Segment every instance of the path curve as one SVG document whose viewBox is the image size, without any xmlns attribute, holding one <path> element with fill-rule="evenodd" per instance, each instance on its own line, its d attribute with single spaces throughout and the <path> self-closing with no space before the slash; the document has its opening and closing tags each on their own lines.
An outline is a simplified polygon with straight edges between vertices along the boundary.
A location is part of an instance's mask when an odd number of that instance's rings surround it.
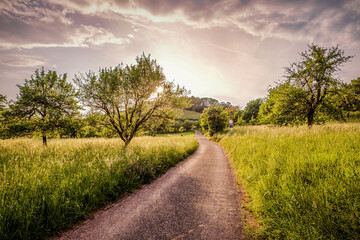
<svg viewBox="0 0 360 240">
<path fill-rule="evenodd" d="M 209 141 L 197 131 L 195 136 L 199 142 L 199 147 L 195 153 L 149 185 L 146 185 L 135 193 L 123 199 L 111 206 L 95 214 L 94 218 L 85 221 L 76 228 L 62 234 L 61 239 L 94 239 L 98 240 L 105 239 L 198 239 L 243 239 L 239 209 L 239 204 L 235 185 L 229 164 L 222 148 L 217 144 Z"/>
</svg>

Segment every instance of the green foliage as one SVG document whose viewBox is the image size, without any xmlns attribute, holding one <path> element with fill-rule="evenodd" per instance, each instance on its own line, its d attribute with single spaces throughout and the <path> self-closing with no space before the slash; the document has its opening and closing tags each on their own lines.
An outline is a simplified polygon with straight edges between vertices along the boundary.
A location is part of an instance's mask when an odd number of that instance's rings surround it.
<svg viewBox="0 0 360 240">
<path fill-rule="evenodd" d="M 254 119 L 254 116 L 252 116 L 249 122 L 249 125 L 257 125 L 257 121 L 255 117 Z"/>
<path fill-rule="evenodd" d="M 4 138 L 5 136 L 6 126 L 5 119 L 7 107 L 7 103 L 6 96 L 0 94 L 0 138 Z"/>
<path fill-rule="evenodd" d="M 146 57 L 144 54 L 136 58 L 136 65 L 119 65 L 114 68 L 108 68 L 100 69 L 98 75 L 91 71 L 84 76 L 75 77 L 76 82 L 81 91 L 81 97 L 86 105 L 97 111 L 101 111 L 106 115 L 109 122 L 120 138 L 125 142 L 126 147 L 136 134 L 150 118 L 166 108 L 181 108 L 187 106 L 188 103 L 185 97 L 188 92 L 183 88 L 174 85 L 174 82 L 167 82 L 160 66 L 155 60 L 150 59 L 150 55 Z"/>
<path fill-rule="evenodd" d="M 77 114 L 78 107 L 75 99 L 76 93 L 72 85 L 66 81 L 66 74 L 58 76 L 56 71 L 48 71 L 46 74 L 44 68 L 35 70 L 35 75 L 30 77 L 32 79 L 26 79 L 24 85 L 17 85 L 19 89 L 16 102 L 10 105 L 12 116 L 19 119 L 13 119 L 16 121 L 26 119 L 25 121 L 31 124 L 31 130 L 41 132 L 45 146 L 47 142 L 46 136 L 56 128 L 61 128 L 61 123 L 65 117 L 72 117 Z"/>
<path fill-rule="evenodd" d="M 287 80 L 291 85 L 299 89 L 296 91 L 301 92 L 302 98 L 297 100 L 299 108 L 294 112 L 297 112 L 307 119 L 307 124 L 311 126 L 318 111 L 321 107 L 325 108 L 328 107 L 324 103 L 327 96 L 330 92 L 340 84 L 340 80 L 336 79 L 334 75 L 340 68 L 341 65 L 349 60 L 352 56 L 344 56 L 344 51 L 340 50 L 338 46 L 329 49 L 320 47 L 313 44 L 309 46 L 309 50 L 301 53 L 302 61 L 292 63 L 286 70 Z"/>
<path fill-rule="evenodd" d="M 246 125 L 246 121 L 244 120 L 240 117 L 239 117 L 236 122 L 237 127 L 238 126 L 242 126 Z"/>
<path fill-rule="evenodd" d="M 234 118 L 235 119 L 233 119 L 235 123 L 239 121 L 241 118 L 242 120 L 242 115 L 244 111 L 243 110 L 239 110 L 235 113 Z"/>
<path fill-rule="evenodd" d="M 294 86 L 288 83 L 284 83 L 279 85 L 276 87 L 269 89 L 269 94 L 265 101 L 261 104 L 259 112 L 259 123 L 264 124 L 287 125 L 296 125 L 305 123 L 306 119 L 302 113 L 304 112 L 306 107 L 303 102 L 306 96 L 306 92 L 301 89 Z"/>
<path fill-rule="evenodd" d="M 0 113 L 6 109 L 7 105 L 7 103 L 6 96 L 5 96 L 1 94 L 0 95 Z"/>
<path fill-rule="evenodd" d="M 243 114 L 242 112 L 242 117 L 248 124 L 252 118 L 256 119 L 258 115 L 260 106 L 262 102 L 262 100 L 263 99 L 259 98 L 248 102 L 245 108 Z"/>
<path fill-rule="evenodd" d="M 221 131 L 224 130 L 227 125 L 227 122 L 229 118 L 227 112 L 223 110 L 223 107 L 220 107 L 213 105 L 211 107 L 204 109 L 203 113 L 201 115 L 200 121 L 201 127 L 204 132 L 208 132 L 211 136 L 216 133 Z"/>
<path fill-rule="evenodd" d="M 191 96 L 191 97 L 188 98 L 190 102 L 190 106 L 185 108 L 185 110 L 196 111 L 194 112 L 202 113 L 204 109 L 209 107 L 213 105 L 219 106 L 229 110 L 229 109 L 233 108 L 238 109 L 237 107 L 231 106 L 233 105 L 229 102 L 220 102 L 216 99 L 207 97 L 203 97 L 203 98 Z"/>
<path fill-rule="evenodd" d="M 253 126 L 235 128 L 233 135 L 220 135 L 220 144 L 227 152 L 237 173 L 237 178 L 246 191 L 249 201 L 245 206 L 256 218 L 262 227 L 256 230 L 255 238 L 274 239 L 360 239 L 360 161 L 359 157 L 360 147 L 360 123 L 355 124 L 331 124 L 320 126 L 314 126 L 310 129 L 306 127 L 290 127 L 284 128 Z"/>
<path fill-rule="evenodd" d="M 126 152 L 122 151 L 124 144 L 118 139 L 90 139 L 50 140 L 47 148 L 41 147 L 41 142 L 32 140 L 18 139 L 0 141 L 0 239 L 42 239 L 68 226 L 78 220 L 86 217 L 88 213 L 104 205 L 137 188 L 143 183 L 147 183 L 162 174 L 168 169 L 194 152 L 198 145 L 192 134 L 191 136 L 145 137 L 134 139 L 134 144 L 128 147 Z"/>
<path fill-rule="evenodd" d="M 333 104 L 337 109 L 342 111 L 346 113 L 347 117 L 348 118 L 349 118 L 350 112 L 354 112 L 360 110 L 360 78 L 354 80 L 352 80 L 351 83 L 342 83 L 337 93 L 339 94 L 333 94 L 331 97 Z M 344 118 L 342 115 L 341 113 L 341 117 Z"/>
<path fill-rule="evenodd" d="M 309 46 L 309 50 L 301 53 L 302 61 L 293 63 L 286 70 L 287 80 L 270 89 L 265 102 L 260 106 L 259 117 L 259 122 L 263 124 L 288 125 L 301 124 L 306 122 L 310 126 L 314 123 L 323 122 L 329 119 L 343 119 L 341 109 L 349 109 L 349 95 L 345 87 L 341 88 L 341 81 L 334 77 L 335 72 L 338 71 L 341 64 L 346 62 L 352 57 L 348 56 L 344 56 L 344 52 L 336 47 L 326 49 L 313 44 Z"/>
</svg>

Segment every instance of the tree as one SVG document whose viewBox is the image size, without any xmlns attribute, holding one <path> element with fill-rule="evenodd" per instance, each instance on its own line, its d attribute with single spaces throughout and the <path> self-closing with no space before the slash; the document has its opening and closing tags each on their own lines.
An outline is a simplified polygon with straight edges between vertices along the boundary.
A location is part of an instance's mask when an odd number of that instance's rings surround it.
<svg viewBox="0 0 360 240">
<path fill-rule="evenodd" d="M 233 118 L 234 121 L 238 120 L 237 119 L 235 120 L 236 117 L 235 116 L 238 112 L 239 111 L 238 107 L 230 106 L 224 107 L 224 110 L 227 111 L 230 118 Z"/>
<path fill-rule="evenodd" d="M 350 112 L 354 112 L 360 110 L 360 78 L 351 81 L 351 83 L 342 83 L 335 94 L 331 94 L 331 99 L 334 104 L 334 105 L 340 113 L 342 119 L 345 120 L 343 116 L 343 112 L 345 112 L 348 119 L 350 116 Z"/>
<path fill-rule="evenodd" d="M 191 96 L 189 99 L 190 101 L 190 106 L 186 108 L 185 109 L 185 110 L 189 110 L 197 112 L 202 113 L 204 109 L 211 106 L 211 105 L 215 105 L 220 106 L 221 104 L 226 105 L 230 103 L 219 103 L 219 101 L 215 99 L 207 97 L 202 98 L 198 97 Z"/>
<path fill-rule="evenodd" d="M 227 125 L 227 120 L 228 122 L 229 117 L 227 112 L 223 110 L 223 107 L 215 106 L 217 105 L 213 105 L 208 108 L 204 109 L 204 110 L 200 117 L 200 123 L 203 131 L 205 132 L 209 132 L 210 136 L 225 129 Z"/>
<path fill-rule="evenodd" d="M 186 96 L 188 92 L 185 88 L 181 88 L 173 83 L 166 80 L 161 67 L 157 64 L 156 60 L 150 59 L 150 55 L 141 54 L 143 55 L 136 57 L 136 64 L 123 66 L 123 63 L 113 68 L 106 68 L 100 69 L 97 75 L 94 72 L 90 72 L 85 75 L 76 76 L 75 81 L 79 87 L 82 99 L 85 105 L 95 110 L 103 112 L 107 117 L 112 127 L 124 142 L 126 148 L 135 135 L 150 118 L 158 113 L 165 108 L 180 108 L 187 106 L 188 102 Z"/>
<path fill-rule="evenodd" d="M 242 118 L 248 123 L 252 118 L 256 119 L 258 115 L 260 104 L 261 106 L 262 100 L 263 99 L 259 98 L 248 102 L 246 106 L 242 115 Z"/>
<path fill-rule="evenodd" d="M 355 94 L 358 96 L 360 96 L 360 77 L 358 77 L 358 78 L 351 81 L 351 86 L 352 90 L 354 93 Z"/>
<path fill-rule="evenodd" d="M 76 91 L 72 85 L 66 81 L 67 75 L 57 75 L 56 71 L 48 71 L 46 74 L 44 68 L 36 69 L 34 77 L 32 74 L 31 79 L 26 79 L 24 85 L 17 85 L 19 89 L 19 93 L 17 96 L 17 100 L 13 103 L 9 105 L 13 116 L 30 122 L 33 127 L 33 130 L 41 132 L 43 143 L 46 147 L 47 143 L 47 134 L 56 128 L 61 126 L 61 121 L 65 118 L 74 116 L 79 108 L 75 99 L 76 95 Z"/>
<path fill-rule="evenodd" d="M 285 82 L 275 87 L 268 90 L 268 95 L 264 102 L 260 105 L 258 117 L 258 122 L 261 124 L 273 124 L 277 125 L 300 124 L 304 123 L 305 119 L 302 113 L 306 111 L 305 106 L 305 100 L 306 96 L 305 92 L 301 89 L 294 86 L 287 82 Z"/>
<path fill-rule="evenodd" d="M 6 96 L 5 96 L 1 94 L 0 95 L 0 113 L 6 109 L 6 107 L 7 103 Z"/>
<path fill-rule="evenodd" d="M 301 61 L 292 63 L 286 70 L 287 81 L 298 89 L 303 92 L 304 97 L 301 101 L 301 114 L 306 116 L 308 127 L 313 124 L 315 115 L 324 102 L 326 96 L 328 95 L 332 88 L 334 89 L 341 81 L 335 78 L 334 73 L 338 71 L 341 65 L 349 60 L 353 56 L 344 56 L 344 51 L 340 50 L 338 46 L 327 49 L 313 44 L 308 46 L 309 50 L 301 53 Z"/>
<path fill-rule="evenodd" d="M 174 109 L 164 108 L 166 109 L 159 109 L 156 114 L 152 114 L 154 115 L 144 124 L 144 129 L 146 132 L 147 130 L 150 135 L 154 135 L 160 133 L 167 133 L 172 132 L 174 131 L 175 119 L 179 117 L 179 112 Z"/>
<path fill-rule="evenodd" d="M 5 120 L 6 118 L 5 119 L 6 112 L 5 114 L 7 103 L 6 98 L 7 97 L 1 94 L 0 95 L 0 137 L 4 137 L 5 133 L 4 134 L 6 127 Z"/>
</svg>

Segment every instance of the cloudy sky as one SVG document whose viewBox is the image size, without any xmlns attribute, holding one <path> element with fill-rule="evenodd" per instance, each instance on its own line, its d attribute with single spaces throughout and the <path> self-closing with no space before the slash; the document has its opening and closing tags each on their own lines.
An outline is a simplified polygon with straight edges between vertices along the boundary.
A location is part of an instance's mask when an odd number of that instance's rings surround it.
<svg viewBox="0 0 360 240">
<path fill-rule="evenodd" d="M 180 0 L 0 0 L 0 93 L 7 95 L 9 99 L 15 98 L 17 91 L 16 84 L 21 84 L 43 65 L 46 70 L 56 70 L 59 74 L 67 73 L 70 80 L 74 74 L 97 70 L 101 67 L 114 66 L 122 62 L 126 64 L 134 63 L 135 57 L 143 52 L 154 57 L 163 68 L 168 80 L 172 80 L 190 90 L 194 96 L 213 97 L 223 101 L 229 101 L 243 107 L 249 100 L 266 96 L 268 87 L 283 77 L 284 69 L 290 63 L 299 59 L 299 53 L 307 49 L 307 44 L 313 43 L 326 47 L 340 45 L 347 55 L 355 55 L 351 62 L 345 64 L 339 76 L 342 80 L 347 82 L 360 76 L 360 0 Z"/>
</svg>

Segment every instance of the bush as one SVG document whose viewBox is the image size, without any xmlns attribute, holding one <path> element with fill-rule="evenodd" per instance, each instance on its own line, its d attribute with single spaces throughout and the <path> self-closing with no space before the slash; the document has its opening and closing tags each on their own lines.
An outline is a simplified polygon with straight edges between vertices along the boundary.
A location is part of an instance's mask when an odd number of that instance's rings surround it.
<svg viewBox="0 0 360 240">
<path fill-rule="evenodd" d="M 203 131 L 209 133 L 211 137 L 212 136 L 216 133 L 220 132 L 220 131 L 224 130 L 227 125 L 227 120 L 228 122 L 229 117 L 227 112 L 223 110 L 223 107 L 219 107 L 215 105 L 213 105 L 210 107 L 205 109 L 201 115 L 200 119 L 200 123 Z"/>
</svg>

